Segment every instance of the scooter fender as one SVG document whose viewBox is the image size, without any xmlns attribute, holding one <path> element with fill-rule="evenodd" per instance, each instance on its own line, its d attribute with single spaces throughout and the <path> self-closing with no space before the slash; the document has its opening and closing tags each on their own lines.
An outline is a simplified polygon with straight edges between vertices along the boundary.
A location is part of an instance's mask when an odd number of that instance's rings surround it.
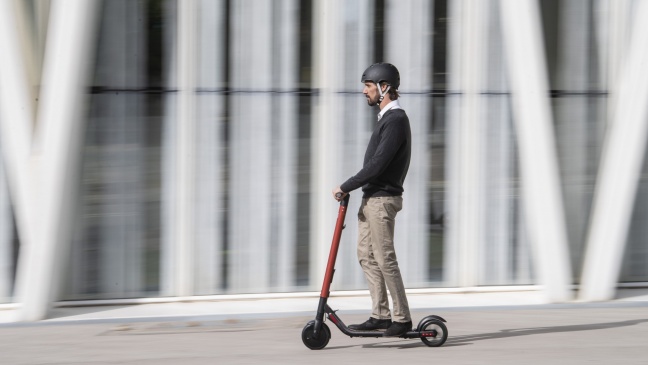
<svg viewBox="0 0 648 365">
<path fill-rule="evenodd" d="M 424 317 L 419 323 L 416 328 L 416 331 L 420 331 L 426 324 L 433 320 L 439 320 L 443 322 L 447 322 L 445 319 L 439 316 L 435 315 L 431 315 Z"/>
</svg>

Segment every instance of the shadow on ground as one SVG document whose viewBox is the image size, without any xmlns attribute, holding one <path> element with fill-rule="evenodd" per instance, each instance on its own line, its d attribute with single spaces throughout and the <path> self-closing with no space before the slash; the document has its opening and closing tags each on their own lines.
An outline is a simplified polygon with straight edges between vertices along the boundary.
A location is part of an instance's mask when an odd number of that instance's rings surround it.
<svg viewBox="0 0 648 365">
<path fill-rule="evenodd" d="M 575 325 L 558 326 L 550 327 L 543 327 L 512 329 L 506 329 L 495 332 L 458 336 L 454 337 L 450 336 L 443 347 L 463 346 L 472 344 L 479 341 L 491 340 L 524 336 L 537 335 L 556 333 L 572 332 L 609 329 L 636 325 L 642 323 L 648 322 L 648 319 L 638 319 L 636 320 L 631 320 L 615 322 Z M 382 342 L 360 345 L 356 345 L 365 348 L 393 348 L 402 349 L 424 347 L 426 346 L 420 341 L 405 341 L 401 339 L 391 342 Z M 328 349 L 336 349 L 356 347 L 353 345 L 349 346 L 345 346 L 329 347 Z M 451 334 L 451 327 L 449 330 Z"/>
</svg>

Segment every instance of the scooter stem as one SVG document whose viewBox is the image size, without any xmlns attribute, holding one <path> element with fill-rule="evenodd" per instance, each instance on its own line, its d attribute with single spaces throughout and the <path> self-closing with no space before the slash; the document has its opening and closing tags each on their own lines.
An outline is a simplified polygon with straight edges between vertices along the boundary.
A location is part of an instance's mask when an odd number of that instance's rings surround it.
<svg viewBox="0 0 648 365">
<path fill-rule="evenodd" d="M 330 293 L 330 285 L 331 285 L 335 269 L 335 264 L 340 241 L 341 235 L 344 228 L 344 223 L 350 195 L 348 193 L 340 202 L 340 206 L 330 251 L 326 270 L 320 297 L 328 298 Z"/>
<path fill-rule="evenodd" d="M 331 285 L 335 269 L 334 269 L 342 231 L 345 227 L 344 223 L 349 200 L 350 198 L 350 194 L 346 194 L 346 196 L 341 200 L 336 224 L 330 251 L 326 270 L 321 292 L 320 299 L 314 325 L 314 333 L 316 337 L 318 336 L 322 325 L 327 305 L 327 300 L 330 294 L 330 285 Z"/>
</svg>

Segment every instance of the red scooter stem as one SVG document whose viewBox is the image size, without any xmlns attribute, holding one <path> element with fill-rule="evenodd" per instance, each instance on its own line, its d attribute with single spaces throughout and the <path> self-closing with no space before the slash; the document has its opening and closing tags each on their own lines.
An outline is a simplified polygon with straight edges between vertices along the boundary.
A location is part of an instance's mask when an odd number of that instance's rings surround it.
<svg viewBox="0 0 648 365">
<path fill-rule="evenodd" d="M 330 251 L 326 270 L 321 292 L 321 298 L 328 298 L 330 293 L 330 287 L 335 269 L 334 269 L 342 231 L 344 228 L 344 223 L 350 195 L 346 194 L 344 198 L 340 201 L 340 205 L 338 215 Z"/>
</svg>

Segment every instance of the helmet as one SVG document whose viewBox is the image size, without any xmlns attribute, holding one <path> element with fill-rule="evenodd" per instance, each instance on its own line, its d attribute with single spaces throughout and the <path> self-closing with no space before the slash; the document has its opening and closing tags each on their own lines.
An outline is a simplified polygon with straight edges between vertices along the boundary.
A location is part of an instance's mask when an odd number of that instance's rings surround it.
<svg viewBox="0 0 648 365">
<path fill-rule="evenodd" d="M 400 78 L 398 70 L 395 66 L 389 63 L 376 63 L 368 67 L 364 72 L 363 71 L 361 82 L 371 81 L 375 83 L 386 82 L 394 89 L 398 89 L 400 82 Z"/>
</svg>

